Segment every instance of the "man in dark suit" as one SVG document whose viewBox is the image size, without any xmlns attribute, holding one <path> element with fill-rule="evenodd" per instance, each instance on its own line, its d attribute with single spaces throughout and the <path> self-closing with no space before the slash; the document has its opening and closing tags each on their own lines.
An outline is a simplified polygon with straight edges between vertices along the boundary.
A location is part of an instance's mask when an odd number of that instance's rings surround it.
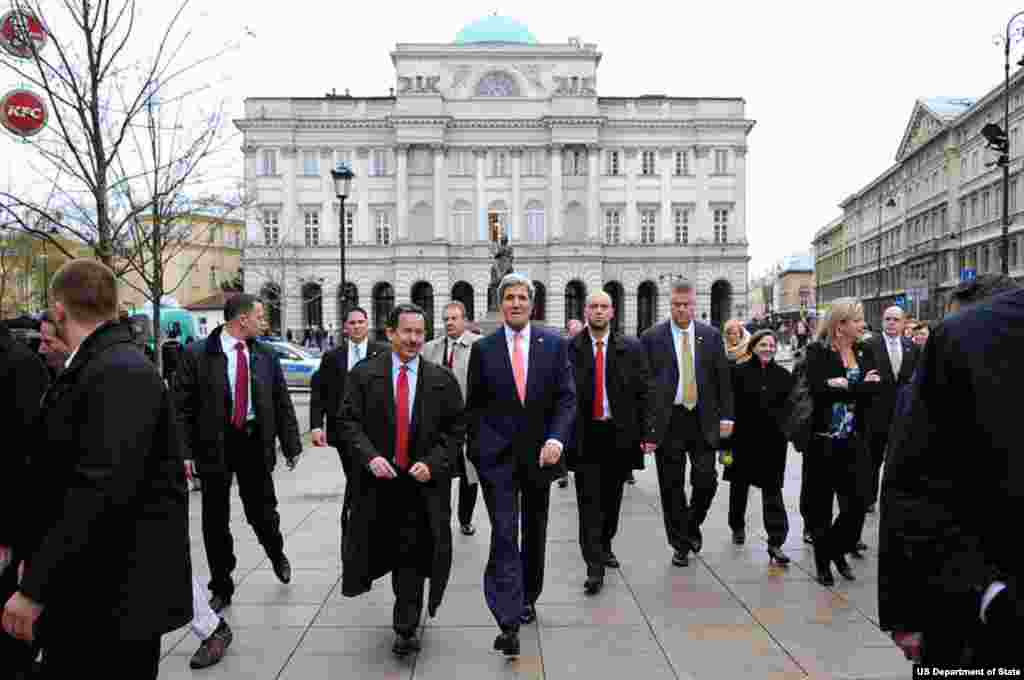
<svg viewBox="0 0 1024 680">
<path fill-rule="evenodd" d="M 279 361 L 273 351 L 254 339 L 263 332 L 264 308 L 258 297 L 243 293 L 228 300 L 225 306 L 225 324 L 215 329 L 206 340 L 188 345 L 175 376 L 175 394 L 184 428 L 187 460 L 199 462 L 202 474 L 202 529 L 211 576 L 211 607 L 218 613 L 231 602 L 235 587 L 231 574 L 236 565 L 230 525 L 230 492 L 233 476 L 237 478 L 245 515 L 270 560 L 277 578 L 285 584 L 291 581 L 291 565 L 285 554 L 272 473 L 276 463 L 276 440 L 280 441 L 289 470 L 295 467 L 302 448 L 296 416 Z"/>
<path fill-rule="evenodd" d="M 42 399 L 39 438 L 31 445 L 27 502 L 19 516 L 20 534 L 15 549 L 24 561 L 24 577 L 3 611 L 3 630 L 24 641 L 38 637 L 44 652 L 44 676 L 52 679 L 107 675 L 112 665 L 123 678 L 157 678 L 162 636 L 192 620 L 187 498 L 180 441 L 171 395 L 156 370 L 133 341 L 132 326 L 118 321 L 116 278 L 108 268 L 95 260 L 71 260 L 53 276 L 50 295 L 57 332 L 72 350 L 68 366 Z"/>
<path fill-rule="evenodd" d="M 873 512 L 879 491 L 880 473 L 887 445 L 898 393 L 901 387 L 909 383 L 917 363 L 918 351 L 912 341 L 904 337 L 905 318 L 902 308 L 894 306 L 885 310 L 883 317 L 883 333 L 872 336 L 867 342 L 877 360 L 881 376 L 880 386 L 868 410 L 868 443 L 871 462 L 871 484 L 868 500 L 868 513 Z"/>
<path fill-rule="evenodd" d="M 657 447 L 656 462 L 665 524 L 669 543 L 674 551 L 672 561 L 675 566 L 687 566 L 689 551 L 700 552 L 702 545 L 701 526 L 710 508 L 717 486 L 715 455 L 720 439 L 732 435 L 734 404 L 730 372 L 720 333 L 708 325 L 695 320 L 696 292 L 692 283 L 684 279 L 674 282 L 671 292 L 671 319 L 649 329 L 642 337 L 656 385 L 654 441 Z M 684 483 L 687 453 L 691 464 L 692 504 L 688 507 Z"/>
<path fill-rule="evenodd" d="M 323 356 L 320 367 L 311 377 L 310 426 L 312 430 L 312 444 L 317 447 L 330 446 L 337 449 L 346 481 L 346 485 L 341 515 L 341 531 L 343 536 L 346 527 L 350 502 L 349 482 L 352 472 L 352 464 L 347 454 L 340 421 L 340 410 L 346 387 L 346 379 L 350 371 L 362 360 L 389 353 L 390 349 L 387 344 L 368 340 L 369 329 L 367 312 L 362 307 L 356 307 L 349 311 L 345 324 L 349 336 L 337 348 L 328 352 Z M 326 436 L 323 430 L 326 419 Z"/>
<path fill-rule="evenodd" d="M 921 357 L 913 386 L 914 400 L 907 416 L 893 425 L 882 493 L 879 568 L 879 621 L 909 658 L 937 668 L 1002 667 L 1021 669 L 1017 630 L 1024 621 L 1024 601 L 1021 596 L 1021 563 L 1013 537 L 1013 521 L 1024 513 L 1024 481 L 1020 459 L 1020 429 L 1016 419 L 1020 375 L 1024 374 L 1024 291 L 1015 290 L 947 317 L 932 333 Z"/>
<path fill-rule="evenodd" d="M 586 306 L 587 327 L 571 340 L 570 355 L 576 381 L 577 413 L 575 445 L 568 454 L 568 464 L 575 472 L 579 517 L 579 539 L 588 574 L 583 588 L 587 594 L 597 594 L 603 587 L 606 567 L 616 569 L 620 566 L 612 550 L 612 541 L 617 532 L 625 482 L 633 469 L 644 469 L 644 453 L 642 442 L 653 442 L 653 413 L 649 406 L 654 398 L 647 356 L 639 340 L 612 332 L 610 325 L 615 313 L 611 297 L 602 291 L 590 295 Z"/>
<path fill-rule="evenodd" d="M 575 388 L 568 356 L 568 342 L 557 333 L 529 324 L 534 298 L 533 282 L 521 274 L 507 274 L 498 285 L 498 299 L 504 319 L 503 327 L 472 345 L 467 382 L 468 457 L 477 467 L 492 528 L 490 555 L 484 577 L 486 601 L 502 631 L 493 647 L 509 656 L 519 655 L 519 624 L 536 621 L 535 603 L 542 591 L 551 482 L 564 473 L 563 447 L 571 438 L 576 415 Z M 519 538 L 522 517 L 522 548 Z"/>
<path fill-rule="evenodd" d="M 431 579 L 428 613 L 434 617 L 443 597 L 452 564 L 451 509 L 451 479 L 457 456 L 461 456 L 464 437 L 463 402 L 459 386 L 452 372 L 420 356 L 425 337 L 425 314 L 419 306 L 400 303 L 392 312 L 387 327 L 393 350 L 358 364 L 349 376 L 341 417 L 353 464 L 350 482 L 353 486 L 351 514 L 348 531 L 343 538 L 342 594 L 351 598 L 370 591 L 373 581 L 391 571 L 395 601 L 392 621 L 396 636 L 392 652 L 401 657 L 420 648 L 416 633 L 422 614 L 425 578 Z"/>
</svg>

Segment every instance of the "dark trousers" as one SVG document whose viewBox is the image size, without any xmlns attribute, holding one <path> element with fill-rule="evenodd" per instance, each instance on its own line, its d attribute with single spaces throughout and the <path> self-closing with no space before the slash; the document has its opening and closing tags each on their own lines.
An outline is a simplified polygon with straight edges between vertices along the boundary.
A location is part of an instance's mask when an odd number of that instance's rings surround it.
<svg viewBox="0 0 1024 680">
<path fill-rule="evenodd" d="M 788 535 L 789 525 L 781 488 L 761 488 L 763 519 L 769 546 L 780 547 L 784 544 Z M 730 485 L 728 522 L 731 529 L 736 532 L 745 530 L 745 514 L 747 506 L 750 484 L 743 482 L 731 481 Z"/>
<path fill-rule="evenodd" d="M 137 680 L 155 680 L 158 676 L 161 647 L 159 636 L 144 640 L 122 640 L 109 636 L 99 636 L 84 630 L 76 630 L 57 637 L 47 637 L 44 645 L 43 668 L 42 677 L 46 680 L 67 680 L 71 678 L 108 677 L 112 672 L 119 677 Z"/>
<path fill-rule="evenodd" d="M 805 532 L 810 532 L 812 523 L 811 512 L 809 508 L 809 502 L 812 495 L 804 492 L 807 487 L 807 477 L 808 465 L 806 456 L 804 454 L 801 467 L 801 487 L 799 499 L 799 511 L 804 523 Z"/>
<path fill-rule="evenodd" d="M 975 668 L 999 668 L 1021 670 L 1024 663 L 1019 648 L 1018 626 L 999 626 L 982 624 L 977 618 L 963 619 L 957 617 L 955 622 L 951 620 L 941 627 L 926 629 L 922 635 L 922 665 L 930 668 L 935 667 L 945 670 Z"/>
<path fill-rule="evenodd" d="M 492 526 L 490 552 L 484 575 L 484 587 L 487 604 L 498 624 L 504 629 L 517 629 L 525 604 L 533 605 L 541 594 L 543 585 L 550 492 L 550 484 L 532 482 L 528 470 L 516 461 L 500 463 L 480 475 L 484 499 Z"/>
<path fill-rule="evenodd" d="M 272 474 L 265 461 L 261 438 L 258 428 L 247 433 L 228 426 L 225 435 L 225 462 L 223 466 L 216 464 L 204 464 L 202 516 L 203 539 L 211 572 L 210 592 L 224 596 L 231 596 L 235 590 L 231 574 L 236 566 L 230 523 L 230 502 L 232 478 L 236 476 L 245 516 L 266 553 L 274 561 L 283 554 L 283 541 Z"/>
<path fill-rule="evenodd" d="M 479 488 L 479 484 L 469 484 L 467 480 L 467 476 L 464 471 L 459 478 L 458 511 L 458 517 L 461 525 L 468 525 L 472 523 L 472 519 L 478 495 Z"/>
<path fill-rule="evenodd" d="M 672 412 L 671 421 L 667 438 L 656 452 L 656 463 L 664 521 L 669 544 L 676 551 L 687 551 L 691 549 L 691 539 L 700 537 L 700 527 L 709 512 L 717 487 L 717 474 L 714 452 L 707 444 L 700 426 L 697 410 L 690 411 L 681 406 L 674 406 Z M 688 507 L 685 486 L 685 472 L 687 453 L 691 464 L 690 478 L 692 490 L 692 501 Z"/>
<path fill-rule="evenodd" d="M 837 557 L 853 550 L 858 542 L 864 523 L 866 506 L 864 502 L 863 483 L 866 462 L 863 458 L 860 442 L 857 437 L 849 439 L 834 439 L 814 435 L 808 452 L 804 459 L 807 474 L 802 495 L 806 494 L 816 557 L 822 561 Z M 833 499 L 838 497 L 840 512 L 833 523 Z"/>
<path fill-rule="evenodd" d="M 588 566 L 603 571 L 605 561 L 611 551 L 612 540 L 617 532 L 623 496 L 624 483 L 628 475 L 628 463 L 631 452 L 618 450 L 615 445 L 615 426 L 609 422 L 590 422 L 585 429 L 586 450 L 581 452 L 581 459 L 575 466 L 576 491 L 579 514 L 579 540 L 584 560 Z"/>
<path fill-rule="evenodd" d="M 422 615 L 425 587 L 425 578 L 433 552 L 433 543 L 427 514 L 417 482 L 411 476 L 403 475 L 388 484 L 386 490 L 391 494 L 387 506 L 394 509 L 394 519 L 397 536 L 393 546 L 395 551 L 392 562 L 392 588 L 396 599 L 393 611 L 393 626 L 396 633 L 406 636 L 414 635 Z"/>
<path fill-rule="evenodd" d="M 870 485 L 866 502 L 869 505 L 875 504 L 879 497 L 881 474 L 881 468 L 885 458 L 885 454 L 888 442 L 888 432 L 871 434 L 868 438 L 868 446 L 870 469 Z"/>
<path fill-rule="evenodd" d="M 341 544 L 343 544 L 351 507 L 351 499 L 353 479 L 351 465 L 351 460 L 344 445 L 338 441 L 333 444 L 338 451 L 340 461 L 345 479 L 345 486 L 340 517 Z"/>
</svg>

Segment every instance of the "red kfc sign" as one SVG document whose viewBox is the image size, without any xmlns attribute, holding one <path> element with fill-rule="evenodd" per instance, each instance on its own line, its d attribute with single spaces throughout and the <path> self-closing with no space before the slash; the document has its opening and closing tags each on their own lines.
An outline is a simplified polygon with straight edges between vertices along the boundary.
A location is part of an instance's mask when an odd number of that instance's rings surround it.
<svg viewBox="0 0 1024 680">
<path fill-rule="evenodd" d="M 27 137 L 37 134 L 46 126 L 48 119 L 48 111 L 44 100 L 33 92 L 26 90 L 13 90 L 0 99 L 0 124 L 14 134 L 23 137 Z"/>
<path fill-rule="evenodd" d="M 48 39 L 48 33 L 42 22 L 35 16 L 28 12 L 21 10 L 12 10 L 0 17 L 0 47 L 15 57 L 26 59 L 31 58 L 36 51 L 41 51 L 45 46 Z"/>
</svg>

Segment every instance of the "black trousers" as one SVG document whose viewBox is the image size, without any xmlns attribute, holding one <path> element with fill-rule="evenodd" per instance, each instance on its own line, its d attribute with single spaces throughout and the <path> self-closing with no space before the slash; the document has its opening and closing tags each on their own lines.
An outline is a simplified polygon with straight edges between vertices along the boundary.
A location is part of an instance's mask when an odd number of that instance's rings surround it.
<svg viewBox="0 0 1024 680">
<path fill-rule="evenodd" d="M 586 425 L 585 433 L 586 449 L 575 467 L 576 491 L 579 514 L 579 540 L 584 560 L 589 567 L 599 568 L 603 571 L 603 565 L 611 550 L 611 545 L 618 528 L 625 481 L 628 475 L 630 452 L 617 449 L 615 445 L 616 430 L 611 422 L 591 422 Z"/>
<path fill-rule="evenodd" d="M 709 448 L 701 429 L 697 410 L 690 411 L 681 406 L 673 406 L 667 439 L 656 452 L 656 463 L 664 521 L 669 544 L 674 550 L 681 551 L 691 550 L 691 538 L 700 537 L 700 527 L 707 515 L 712 503 L 718 484 L 714 451 Z M 688 506 L 685 488 L 685 472 L 687 453 L 691 464 L 690 478 L 692 490 L 692 502 Z"/>
<path fill-rule="evenodd" d="M 428 571 L 433 551 L 433 543 L 427 513 L 422 503 L 418 483 L 411 476 L 403 475 L 388 484 L 386 491 L 391 494 L 386 505 L 394 509 L 394 520 L 397 533 L 392 561 L 392 588 L 396 599 L 393 611 L 393 626 L 396 633 L 407 637 L 415 633 L 422 615 L 425 587 L 425 575 Z"/>
<path fill-rule="evenodd" d="M 341 544 L 344 545 L 344 537 L 348 523 L 351 506 L 351 489 L 353 477 L 352 474 L 352 464 L 346 448 L 344 444 L 340 442 L 336 442 L 331 445 L 337 449 L 343 472 L 345 479 L 345 487 L 343 495 L 342 509 L 340 516 L 340 522 Z"/>
<path fill-rule="evenodd" d="M 811 532 L 815 541 L 814 545 L 816 558 L 824 561 L 852 551 L 859 539 L 864 525 L 866 505 L 864 501 L 863 484 L 866 462 L 863 457 L 862 444 L 856 436 L 850 439 L 835 439 L 814 435 L 804 461 L 806 477 L 802 495 L 807 496 Z M 840 512 L 833 523 L 833 500 L 838 497 Z"/>
<path fill-rule="evenodd" d="M 922 635 L 922 666 L 939 668 L 944 670 L 978 668 L 1001 668 L 1021 671 L 1024 660 L 1019 650 L 1019 635 L 1017 626 L 999 626 L 981 623 L 978 618 L 962 619 L 957 617 L 956 622 L 950 621 L 943 626 L 925 630 Z"/>
<path fill-rule="evenodd" d="M 867 491 L 868 495 L 866 501 L 868 505 L 875 504 L 879 498 L 881 475 L 881 468 L 885 458 L 885 454 L 888 442 L 888 432 L 870 434 L 867 440 L 868 444 L 870 471 L 870 486 Z"/>
<path fill-rule="evenodd" d="M 809 508 L 811 495 L 805 492 L 807 485 L 807 473 L 808 469 L 807 456 L 804 454 L 801 467 L 801 488 L 799 498 L 799 511 L 804 523 L 805 532 L 810 532 L 812 523 L 811 512 Z"/>
<path fill-rule="evenodd" d="M 265 461 L 261 438 L 258 428 L 243 432 L 228 425 L 225 435 L 225 465 L 205 464 L 202 488 L 202 520 L 203 538 L 211 574 L 210 589 L 212 593 L 230 597 L 235 590 L 231 574 L 237 564 L 233 549 L 233 539 L 230 529 L 230 502 L 232 478 L 237 478 L 240 496 L 246 518 L 268 556 L 274 561 L 283 554 L 283 541 L 272 474 Z"/>
<path fill-rule="evenodd" d="M 479 484 L 469 484 L 467 481 L 467 476 L 464 472 L 459 478 L 458 511 L 458 518 L 461 525 L 467 525 L 471 524 L 474 511 L 478 496 Z"/>
<path fill-rule="evenodd" d="M 71 678 L 108 677 L 112 672 L 119 677 L 137 680 L 154 680 L 158 677 L 161 647 L 160 636 L 144 640 L 121 640 L 108 635 L 100 636 L 85 630 L 77 630 L 55 637 L 48 636 L 44 643 L 42 678 L 46 680 L 67 680 Z"/>
<path fill-rule="evenodd" d="M 784 544 L 788 535 L 789 525 L 781 488 L 761 488 L 763 519 L 769 546 L 780 547 Z M 730 481 L 730 485 L 728 522 L 731 529 L 735 532 L 745 530 L 745 515 L 747 506 L 750 484 L 745 482 Z"/>
</svg>

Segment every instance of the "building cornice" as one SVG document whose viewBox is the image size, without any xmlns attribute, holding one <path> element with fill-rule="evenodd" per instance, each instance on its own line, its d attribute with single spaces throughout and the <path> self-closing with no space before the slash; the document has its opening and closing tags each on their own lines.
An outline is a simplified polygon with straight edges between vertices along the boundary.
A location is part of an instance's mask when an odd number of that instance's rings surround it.
<svg viewBox="0 0 1024 680">
<path fill-rule="evenodd" d="M 757 122 L 752 120 L 713 119 L 610 119 L 604 116 L 546 116 L 539 118 L 512 118 L 456 119 L 449 116 L 414 117 L 388 116 L 384 118 L 355 119 L 351 118 L 325 119 L 281 118 L 257 118 L 237 119 L 233 122 L 240 131 L 263 130 L 390 129 L 399 126 L 427 126 L 454 129 L 543 129 L 555 126 L 593 126 L 619 129 L 628 128 L 653 129 L 737 129 L 749 134 Z"/>
</svg>

